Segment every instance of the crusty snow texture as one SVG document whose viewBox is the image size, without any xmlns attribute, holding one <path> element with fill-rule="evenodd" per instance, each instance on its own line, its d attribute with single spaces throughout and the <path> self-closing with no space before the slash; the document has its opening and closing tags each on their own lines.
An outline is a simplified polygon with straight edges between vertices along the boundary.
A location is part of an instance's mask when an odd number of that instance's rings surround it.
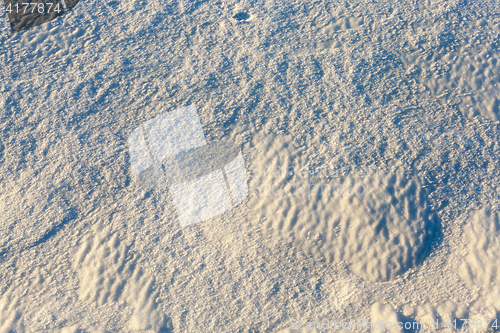
<svg viewBox="0 0 500 333">
<path fill-rule="evenodd" d="M 497 270 L 499 249 L 497 208 L 500 204 L 500 3 L 496 0 L 461 1 L 283 0 L 134 0 L 112 1 L 82 0 L 71 12 L 50 23 L 18 34 L 11 33 L 4 6 L 0 5 L 0 149 L 0 332 L 169 332 L 275 332 L 289 328 L 291 319 L 303 320 L 369 318 L 373 315 L 423 320 L 460 317 L 494 319 L 500 311 Z M 162 113 L 195 104 L 207 141 L 234 139 L 245 159 L 250 194 L 239 206 L 209 220 L 181 229 L 169 191 L 145 190 L 133 182 L 127 140 L 133 129 Z M 312 171 L 305 173 L 262 175 L 263 170 L 284 166 Z"/>
</svg>

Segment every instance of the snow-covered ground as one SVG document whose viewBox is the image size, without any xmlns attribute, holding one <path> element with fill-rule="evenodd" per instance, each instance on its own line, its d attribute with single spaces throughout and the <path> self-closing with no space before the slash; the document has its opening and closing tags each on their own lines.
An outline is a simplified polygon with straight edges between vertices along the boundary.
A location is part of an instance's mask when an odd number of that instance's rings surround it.
<svg viewBox="0 0 500 333">
<path fill-rule="evenodd" d="M 368 320 L 375 322 L 438 322 L 440 331 L 453 331 L 453 319 L 475 319 L 459 326 L 463 332 L 485 331 L 487 319 L 500 326 L 499 254 L 500 114 L 500 4 L 495 1 L 409 1 L 183 0 L 107 1 L 82 0 L 73 11 L 47 24 L 19 33 L 12 33 L 3 5 L 0 11 L 0 137 L 0 332 L 293 332 L 300 322 Z M 128 142 L 131 132 L 152 118 L 188 105 L 195 105 L 207 141 L 232 140 L 241 148 L 247 172 L 249 195 L 241 204 L 217 217 L 182 228 L 169 190 L 141 188 L 132 175 Z M 420 332 L 434 331 L 425 326 Z"/>
</svg>

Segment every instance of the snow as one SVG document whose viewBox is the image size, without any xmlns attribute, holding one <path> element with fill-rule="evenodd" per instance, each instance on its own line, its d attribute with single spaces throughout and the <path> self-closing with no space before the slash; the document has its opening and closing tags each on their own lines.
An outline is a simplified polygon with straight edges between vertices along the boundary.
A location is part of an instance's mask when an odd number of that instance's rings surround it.
<svg viewBox="0 0 500 333">
<path fill-rule="evenodd" d="M 496 309 L 500 308 L 499 292 L 497 268 L 497 254 L 500 249 L 500 244 L 498 236 L 500 231 L 500 223 L 498 211 L 492 211 L 491 207 L 485 207 L 477 212 L 469 218 L 463 228 L 463 236 L 467 252 L 461 264 L 457 269 L 457 273 L 461 276 L 464 281 L 470 288 L 481 287 L 481 297 L 476 301 L 477 305 L 485 307 L 492 307 Z"/>
<path fill-rule="evenodd" d="M 5 21 L 0 27 L 0 260 L 0 332 L 128 332 L 145 331 L 202 332 L 290 332 L 290 320 L 315 321 L 324 319 L 393 318 L 423 322 L 461 318 L 496 320 L 500 311 L 496 273 L 497 257 L 500 118 L 499 61 L 500 7 L 497 1 L 307 1 L 249 0 L 240 2 L 207 0 L 98 2 L 82 1 L 69 13 L 49 23 L 21 33 L 12 33 L 3 6 L 0 12 Z M 145 188 L 134 178 L 128 140 L 133 131 L 153 118 L 194 104 L 206 142 L 233 141 L 240 149 L 247 172 L 248 196 L 240 204 L 208 220 L 182 227 L 169 188 Z M 363 185 L 363 195 L 273 194 L 271 186 L 294 190 L 298 180 L 300 189 L 319 182 Z M 287 175 L 288 167 L 297 168 L 303 177 Z M 485 330 L 464 325 L 463 332 Z M 184 136 L 183 128 L 173 128 Z"/>
<path fill-rule="evenodd" d="M 254 190 L 249 201 L 254 217 L 251 222 L 257 227 L 262 224 L 272 233 L 295 241 L 296 245 L 319 260 L 324 259 L 330 262 L 348 262 L 352 271 L 365 279 L 375 282 L 387 281 L 395 278 L 409 269 L 420 264 L 431 251 L 431 244 L 437 241 L 441 231 L 440 220 L 430 209 L 424 182 L 397 166 L 388 170 L 361 166 L 352 170 L 323 170 L 313 175 L 301 169 L 299 161 L 310 161 L 314 158 L 299 155 L 305 154 L 301 148 L 294 149 L 291 139 L 279 139 L 267 134 L 267 138 L 258 137 L 257 155 L 264 155 L 258 164 L 252 166 L 256 174 L 250 185 Z"/>
</svg>

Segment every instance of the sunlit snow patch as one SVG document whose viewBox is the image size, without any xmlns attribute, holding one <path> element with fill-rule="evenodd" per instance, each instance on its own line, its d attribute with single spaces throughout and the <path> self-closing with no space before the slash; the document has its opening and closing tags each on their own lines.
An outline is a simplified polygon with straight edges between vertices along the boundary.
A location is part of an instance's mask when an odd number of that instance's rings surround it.
<svg viewBox="0 0 500 333">
<path fill-rule="evenodd" d="M 249 221 L 255 227 L 261 227 L 265 232 L 280 238 L 288 239 L 319 260 L 326 260 L 330 262 L 347 262 L 354 273 L 370 281 L 387 281 L 422 263 L 431 252 L 433 243 L 439 238 L 441 227 L 439 219 L 430 209 L 427 190 L 419 176 L 406 173 L 402 167 L 374 170 L 369 168 L 343 176 L 324 178 L 301 171 L 301 167 L 309 165 L 311 161 L 306 150 L 299 147 L 295 148 L 290 137 L 266 134 L 254 137 L 256 156 L 252 156 L 252 177 L 249 182 L 251 195 L 248 204 L 250 210 Z"/>
<path fill-rule="evenodd" d="M 457 271 L 466 284 L 471 288 L 480 288 L 480 298 L 477 303 L 482 308 L 493 307 L 496 311 L 500 311 L 500 276 L 498 273 L 500 246 L 500 214 L 496 210 L 487 207 L 476 212 L 463 227 L 463 243 L 467 250 L 467 252 L 462 263 L 458 267 Z"/>
</svg>

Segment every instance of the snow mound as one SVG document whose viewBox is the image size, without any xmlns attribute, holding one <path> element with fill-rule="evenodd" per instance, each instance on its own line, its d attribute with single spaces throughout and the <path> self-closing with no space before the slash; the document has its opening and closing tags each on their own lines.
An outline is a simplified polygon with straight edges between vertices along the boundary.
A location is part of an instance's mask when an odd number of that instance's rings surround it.
<svg viewBox="0 0 500 333">
<path fill-rule="evenodd" d="M 432 213 L 427 200 L 427 192 L 419 176 L 408 176 L 400 166 L 389 170 L 375 170 L 371 167 L 359 168 L 347 175 L 333 174 L 328 170 L 305 172 L 302 166 L 313 165 L 303 148 L 294 148 L 291 138 L 268 135 L 257 138 L 256 156 L 251 166 L 250 194 L 249 205 L 251 220 L 273 235 L 291 239 L 306 252 L 318 259 L 333 262 L 347 261 L 355 274 L 369 281 L 385 281 L 390 280 L 421 263 L 431 250 L 431 244 L 440 231 L 440 223 L 436 215 Z"/>
<path fill-rule="evenodd" d="M 463 242 L 466 246 L 467 252 L 462 263 L 458 268 L 458 273 L 467 285 L 472 288 L 479 287 L 481 297 L 479 301 L 482 307 L 494 307 L 497 311 L 500 310 L 500 278 L 497 267 L 500 262 L 498 255 L 500 251 L 500 217 L 498 212 L 488 208 L 484 208 L 475 213 L 471 219 L 463 226 Z"/>
<path fill-rule="evenodd" d="M 5 291 L 0 299 L 0 332 L 8 332 L 14 329 L 18 331 L 22 331 L 25 329 L 20 319 L 21 315 L 21 311 L 19 311 L 20 295 L 16 294 L 14 287 L 11 287 Z"/>
<path fill-rule="evenodd" d="M 451 332 L 453 327 L 457 324 L 457 328 L 462 328 L 461 318 L 473 318 L 469 316 L 467 307 L 462 304 L 458 304 L 451 300 L 444 301 L 446 302 L 435 305 L 428 301 L 415 307 L 411 306 L 407 303 L 406 308 L 410 308 L 413 310 L 409 313 L 403 310 L 403 312 L 406 316 L 414 318 L 416 322 L 422 324 L 424 328 L 428 328 L 429 324 L 433 329 L 437 329 Z"/>
<path fill-rule="evenodd" d="M 402 329 L 398 328 L 398 324 L 399 320 L 397 312 L 394 310 L 392 306 L 388 304 L 384 304 L 380 302 L 377 302 L 372 305 L 371 310 L 370 320 L 372 325 L 371 332 L 402 332 Z"/>
<path fill-rule="evenodd" d="M 133 331 L 146 330 L 160 331 L 171 326 L 167 316 L 163 313 L 156 300 L 160 293 L 154 289 L 155 279 L 147 274 L 137 263 L 138 256 L 130 250 L 131 245 L 120 241 L 120 235 L 116 232 L 111 232 L 110 228 L 98 224 L 96 237 L 88 237 L 83 243 L 73 263 L 73 269 L 77 272 L 80 282 L 78 293 L 81 300 L 99 306 L 115 303 L 121 303 L 128 307 L 133 308 L 131 316 L 128 322 L 128 329 Z"/>
</svg>

